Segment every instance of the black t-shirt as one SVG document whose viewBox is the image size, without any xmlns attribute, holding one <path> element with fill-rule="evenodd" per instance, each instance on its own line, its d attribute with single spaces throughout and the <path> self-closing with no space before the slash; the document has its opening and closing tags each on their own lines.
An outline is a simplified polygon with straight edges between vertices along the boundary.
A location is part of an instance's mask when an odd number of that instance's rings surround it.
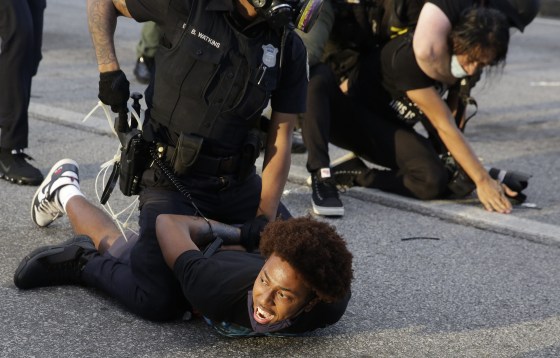
<svg viewBox="0 0 560 358">
<path fill-rule="evenodd" d="M 405 123 L 409 125 L 413 125 L 421 119 L 423 115 L 413 102 L 408 99 L 406 92 L 412 90 L 426 88 L 439 85 L 436 81 L 427 76 L 420 68 L 413 53 L 412 42 L 412 34 L 405 34 L 390 41 L 384 46 L 381 52 L 381 69 L 382 85 L 384 89 L 389 95 L 389 106 L 392 110 L 392 114 Z"/>
<path fill-rule="evenodd" d="M 200 251 L 191 250 L 183 253 L 176 261 L 174 268 L 175 275 L 180 282 L 184 295 L 194 308 L 204 316 L 215 322 L 227 322 L 251 329 L 248 305 L 248 295 L 264 263 L 264 258 L 258 254 L 235 251 L 219 251 L 210 257 L 204 257 Z M 333 324 L 341 318 L 346 308 L 349 298 L 334 304 L 319 303 L 309 312 L 304 312 L 294 319 L 291 326 L 278 332 L 285 333 L 302 333 Z"/>
<path fill-rule="evenodd" d="M 472 7 L 477 4 L 477 1 L 469 0 L 430 0 L 425 2 L 432 3 L 441 9 L 450 21 L 452 25 L 457 24 L 462 14 L 468 9 Z"/>
<path fill-rule="evenodd" d="M 416 106 L 406 95 L 406 91 L 431 87 L 435 87 L 442 94 L 445 88 L 438 82 L 430 78 L 422 71 L 417 62 L 413 50 L 412 43 L 413 33 L 411 32 L 397 37 L 387 43 L 381 51 L 381 74 L 383 87 L 390 95 L 389 106 L 398 119 L 409 125 L 413 125 L 423 117 L 422 113 Z M 452 24 L 456 24 L 465 10 L 471 8 L 475 2 L 472 0 L 429 0 L 428 2 L 433 4 L 440 8 L 448 18 Z M 420 15 L 418 11 L 416 18 Z M 408 15 L 414 17 L 413 13 Z"/>
</svg>

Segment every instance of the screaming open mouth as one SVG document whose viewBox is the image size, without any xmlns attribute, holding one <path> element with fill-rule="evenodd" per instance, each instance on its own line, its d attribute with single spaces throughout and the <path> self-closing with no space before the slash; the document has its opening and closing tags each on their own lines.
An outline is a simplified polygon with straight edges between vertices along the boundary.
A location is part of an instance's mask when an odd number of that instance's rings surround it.
<svg viewBox="0 0 560 358">
<path fill-rule="evenodd" d="M 269 324 L 272 320 L 274 317 L 274 315 L 267 312 L 260 307 L 256 307 L 254 311 L 254 318 L 257 323 L 262 324 Z"/>
</svg>

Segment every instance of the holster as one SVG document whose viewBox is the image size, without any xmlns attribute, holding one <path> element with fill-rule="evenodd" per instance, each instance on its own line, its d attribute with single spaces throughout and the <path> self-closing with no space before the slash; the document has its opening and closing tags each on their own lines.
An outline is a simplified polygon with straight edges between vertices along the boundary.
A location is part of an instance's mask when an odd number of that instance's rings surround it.
<svg viewBox="0 0 560 358">
<path fill-rule="evenodd" d="M 251 129 L 248 133 L 247 138 L 245 142 L 242 147 L 241 152 L 240 158 L 238 166 L 237 175 L 239 179 L 243 179 L 247 177 L 252 173 L 254 164 L 260 153 L 263 144 L 262 143 L 261 137 L 258 129 Z"/>
<path fill-rule="evenodd" d="M 121 148 L 121 157 L 119 171 L 119 187 L 122 193 L 126 196 L 137 195 L 140 191 L 140 186 L 139 186 L 143 173 L 147 168 L 150 162 L 149 149 L 149 143 L 145 141 L 140 130 L 136 129 L 132 129 L 131 131 L 122 134 L 121 141 L 123 145 Z"/>
</svg>

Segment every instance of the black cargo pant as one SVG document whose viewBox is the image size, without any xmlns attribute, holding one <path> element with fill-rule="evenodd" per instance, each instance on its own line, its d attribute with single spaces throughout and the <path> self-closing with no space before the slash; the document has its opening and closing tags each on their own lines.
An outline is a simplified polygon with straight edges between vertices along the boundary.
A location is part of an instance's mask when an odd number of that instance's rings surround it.
<svg viewBox="0 0 560 358">
<path fill-rule="evenodd" d="M 328 65 L 320 64 L 312 69 L 308 90 L 307 111 L 304 116 L 302 135 L 308 150 L 307 169 L 311 172 L 324 167 L 329 167 L 330 160 L 328 150 L 328 142 L 353 152 L 371 162 L 387 168 L 389 170 L 371 170 L 355 179 L 360 186 L 369 187 L 421 199 L 432 199 L 442 196 L 447 189 L 448 175 L 431 143 L 413 129 L 401 123 L 391 115 L 386 99 L 371 95 L 369 99 L 375 105 L 364 103 L 365 99 L 358 99 L 343 94 L 339 88 L 333 72 Z M 367 81 L 370 86 L 381 85 Z M 372 107 L 381 108 L 374 111 Z"/>
<path fill-rule="evenodd" d="M 103 255 L 95 254 L 84 267 L 82 278 L 86 285 L 98 288 L 117 300 L 134 313 L 151 320 L 167 320 L 177 318 L 189 307 L 182 293 L 181 288 L 171 269 L 167 267 L 156 238 L 155 221 L 159 214 L 174 214 L 195 215 L 195 209 L 184 196 L 171 188 L 168 184 L 155 183 L 140 193 L 140 230 L 138 240 L 117 254 L 110 250 Z M 240 183 L 232 178 L 228 179 L 229 183 L 225 187 L 223 180 L 217 177 L 196 177 L 184 181 L 196 204 L 206 217 L 229 224 L 239 224 L 255 217 L 260 199 L 261 187 L 261 178 L 254 174 Z M 154 171 L 150 169 L 144 174 L 144 178 L 151 176 Z M 284 217 L 289 214 L 285 210 Z"/>
<path fill-rule="evenodd" d="M 43 24 L 43 15 L 47 0 L 0 0 L 0 134 L 0 147 L 8 149 L 22 149 L 28 147 L 28 108 L 30 99 L 32 78 L 37 72 L 41 56 Z"/>
</svg>

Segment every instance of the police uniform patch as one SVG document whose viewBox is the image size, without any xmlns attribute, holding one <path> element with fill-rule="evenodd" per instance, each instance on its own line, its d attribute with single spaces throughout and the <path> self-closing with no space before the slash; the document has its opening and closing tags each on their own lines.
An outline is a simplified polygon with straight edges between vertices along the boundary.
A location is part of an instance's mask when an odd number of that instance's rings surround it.
<svg viewBox="0 0 560 358">
<path fill-rule="evenodd" d="M 278 52 L 278 50 L 279 49 L 275 48 L 272 44 L 262 45 L 263 52 L 262 63 L 269 68 L 275 67 L 276 63 L 276 56 Z"/>
</svg>

